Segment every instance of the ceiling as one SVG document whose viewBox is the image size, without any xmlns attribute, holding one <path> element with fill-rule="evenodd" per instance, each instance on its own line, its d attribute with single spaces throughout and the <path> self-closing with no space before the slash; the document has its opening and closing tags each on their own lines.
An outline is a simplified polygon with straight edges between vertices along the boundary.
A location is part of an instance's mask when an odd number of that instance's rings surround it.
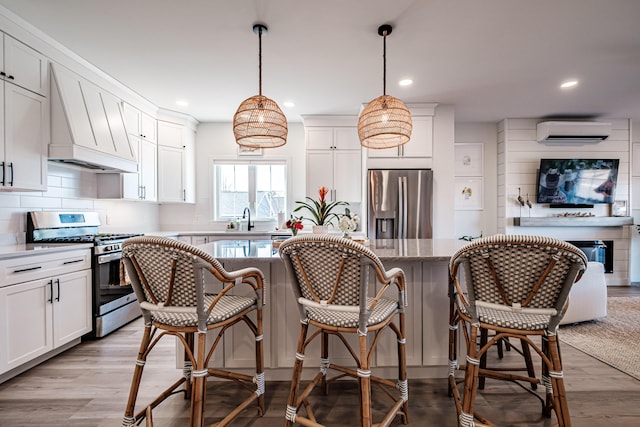
<svg viewBox="0 0 640 427">
<path fill-rule="evenodd" d="M 393 25 L 392 34 L 387 37 L 387 93 L 408 103 L 433 102 L 454 105 L 457 122 L 495 122 L 507 117 L 579 117 L 640 119 L 640 1 L 634 0 L 360 0 L 188 0 L 180 2 L 173 0 L 0 0 L 0 4 L 161 108 L 183 112 L 201 121 L 230 121 L 241 101 L 258 93 L 258 36 L 252 32 L 253 23 L 262 22 L 270 28 L 263 38 L 263 94 L 277 102 L 291 121 L 300 121 L 303 114 L 358 114 L 362 104 L 382 94 L 383 42 L 376 29 L 385 22 Z M 579 79 L 578 87 L 562 91 L 558 85 L 568 79 Z M 398 80 L 410 77 L 414 83 L 408 87 L 399 87 Z M 187 100 L 189 107 L 176 106 L 177 99 Z M 296 107 L 284 108 L 283 101 L 293 101 Z"/>
</svg>

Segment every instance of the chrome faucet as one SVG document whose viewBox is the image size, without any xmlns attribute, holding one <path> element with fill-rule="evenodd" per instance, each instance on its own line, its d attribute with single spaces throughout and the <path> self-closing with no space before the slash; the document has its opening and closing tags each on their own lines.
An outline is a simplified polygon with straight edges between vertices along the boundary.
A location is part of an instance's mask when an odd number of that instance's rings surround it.
<svg viewBox="0 0 640 427">
<path fill-rule="evenodd" d="M 247 231 L 251 231 L 251 229 L 255 227 L 255 226 L 251 224 L 251 212 L 249 208 L 250 207 L 245 207 L 244 209 L 242 218 L 244 219 L 247 218 L 247 214 L 248 212 Z"/>
</svg>

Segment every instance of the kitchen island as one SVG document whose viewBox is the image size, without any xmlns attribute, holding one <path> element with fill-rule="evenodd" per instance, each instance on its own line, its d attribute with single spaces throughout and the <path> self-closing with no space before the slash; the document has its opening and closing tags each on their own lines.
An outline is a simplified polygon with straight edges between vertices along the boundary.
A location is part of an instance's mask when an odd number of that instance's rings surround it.
<svg viewBox="0 0 640 427">
<path fill-rule="evenodd" d="M 409 378 L 442 378 L 446 376 L 448 359 L 448 327 L 449 305 L 447 293 L 448 285 L 448 262 L 453 253 L 466 242 L 452 240 L 408 239 L 371 240 L 367 245 L 382 261 L 386 269 L 397 267 L 404 269 L 407 281 L 408 306 L 406 312 L 407 362 Z M 299 330 L 299 313 L 283 263 L 271 240 L 221 240 L 198 246 L 203 250 L 218 259 L 228 271 L 252 266 L 260 268 L 265 276 L 265 293 L 264 322 L 266 378 L 273 380 L 289 380 L 294 361 Z M 255 365 L 252 334 L 240 327 L 226 333 L 224 344 L 213 357 L 212 366 L 224 366 L 230 368 L 248 368 L 248 372 Z M 390 333 L 381 337 L 373 362 L 374 369 L 381 375 L 392 377 L 396 374 L 397 357 L 395 336 Z M 310 377 L 316 372 L 320 362 L 318 349 L 310 348 L 305 359 L 305 376 Z M 331 356 L 338 363 L 351 363 L 349 353 L 338 347 Z M 395 291 L 388 290 L 394 298 Z"/>
</svg>

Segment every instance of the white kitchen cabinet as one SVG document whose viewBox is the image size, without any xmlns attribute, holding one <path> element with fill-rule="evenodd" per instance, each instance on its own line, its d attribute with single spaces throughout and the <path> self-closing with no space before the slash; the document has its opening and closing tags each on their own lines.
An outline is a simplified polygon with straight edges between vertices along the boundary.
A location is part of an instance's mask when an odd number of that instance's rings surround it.
<svg viewBox="0 0 640 427">
<path fill-rule="evenodd" d="M 305 127 L 305 130 L 308 150 L 327 150 L 331 149 L 344 150 L 359 150 L 361 147 L 358 136 L 356 127 L 314 127 Z"/>
<path fill-rule="evenodd" d="M 423 285 L 422 274 L 423 264 L 418 262 L 385 262 L 384 267 L 388 270 L 395 267 L 400 268 L 404 271 L 406 279 L 406 293 L 408 305 L 405 309 L 405 332 L 406 342 L 405 346 L 407 366 L 422 366 L 422 336 L 424 328 L 430 329 L 429 325 L 423 323 L 422 296 L 422 289 Z M 397 336 L 389 329 L 382 334 L 376 350 L 376 366 L 398 366 L 397 349 Z M 384 295 L 391 299 L 397 299 L 398 295 L 397 287 L 391 286 L 386 290 Z M 400 324 L 398 319 L 395 324 Z"/>
<path fill-rule="evenodd" d="M 48 87 L 47 72 L 48 62 L 45 56 L 23 43 L 4 33 L 0 33 L 3 43 L 3 47 L 0 51 L 0 76 L 4 81 L 12 83 L 33 92 L 46 97 L 48 92 Z"/>
<path fill-rule="evenodd" d="M 356 127 L 321 127 L 305 127 L 307 142 L 307 195 L 313 198 L 317 197 L 318 189 L 323 186 L 327 187 L 330 191 L 328 197 L 331 202 L 337 200 L 354 203 L 362 203 L 362 167 L 361 150 Z"/>
<path fill-rule="evenodd" d="M 47 191 L 47 151 L 49 120 L 47 99 L 23 88 L 6 82 L 0 85 L 0 164 L 1 174 L 0 190 L 9 191 Z"/>
<path fill-rule="evenodd" d="M 245 324 L 241 322 L 226 332 L 224 340 L 224 364 L 226 368 L 255 368 L 255 337 L 253 333 Z M 263 308 L 263 335 L 266 335 L 263 341 L 264 367 L 272 367 L 271 352 L 271 340 L 266 338 L 272 331 L 270 319 L 270 307 L 269 303 L 271 299 L 270 294 L 270 271 L 271 263 L 268 261 L 254 261 L 250 266 L 258 268 L 263 272 L 264 278 L 264 297 L 267 303 Z M 228 271 L 234 271 L 247 267 L 246 261 L 223 261 L 224 268 Z M 250 289 L 248 285 L 243 285 L 234 289 L 233 295 L 255 296 L 255 293 Z M 249 317 L 256 323 L 256 312 L 252 312 Z"/>
<path fill-rule="evenodd" d="M 149 115 L 130 105 L 125 103 L 124 106 L 124 112 L 125 126 L 128 133 L 148 141 L 157 142 L 157 120 Z"/>
<path fill-rule="evenodd" d="M 128 139 L 137 160 L 137 173 L 103 174 L 98 174 L 98 198 L 113 198 L 131 200 L 157 201 L 157 161 L 158 153 L 156 133 L 157 120 L 126 103 L 123 106 L 123 118 Z"/>
<path fill-rule="evenodd" d="M 136 156 L 138 160 L 138 173 L 106 174 L 98 174 L 97 177 L 98 186 L 97 193 L 98 198 L 112 198 L 132 200 L 157 201 L 157 143 L 143 139 L 129 134 L 129 139 L 135 148 Z"/>
<path fill-rule="evenodd" d="M 368 158 L 431 158 L 433 155 L 433 116 L 412 116 L 412 123 L 413 127 L 410 141 L 400 147 L 384 149 L 368 149 L 367 154 Z"/>
<path fill-rule="evenodd" d="M 158 120 L 158 201 L 176 203 L 184 202 L 195 203 L 195 166 L 194 153 L 195 133 L 189 126 L 165 121 Z"/>
<path fill-rule="evenodd" d="M 77 249 L 59 253 L 21 257 L 0 261 L 0 281 L 4 286 L 0 288 L 0 311 L 2 318 L 0 325 L 0 373 L 6 372 L 43 355 L 92 331 L 92 312 L 91 295 L 92 289 L 90 249 Z"/>
</svg>

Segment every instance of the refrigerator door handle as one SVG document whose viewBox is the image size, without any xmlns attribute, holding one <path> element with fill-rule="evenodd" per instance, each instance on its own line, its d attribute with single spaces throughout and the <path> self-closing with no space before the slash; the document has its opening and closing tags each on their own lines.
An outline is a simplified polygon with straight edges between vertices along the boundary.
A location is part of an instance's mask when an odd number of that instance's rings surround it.
<svg viewBox="0 0 640 427">
<path fill-rule="evenodd" d="M 405 239 L 407 236 L 407 177 L 398 177 L 398 189 L 399 201 L 398 206 L 399 210 L 398 215 L 399 220 L 398 223 L 398 239 Z"/>
</svg>

